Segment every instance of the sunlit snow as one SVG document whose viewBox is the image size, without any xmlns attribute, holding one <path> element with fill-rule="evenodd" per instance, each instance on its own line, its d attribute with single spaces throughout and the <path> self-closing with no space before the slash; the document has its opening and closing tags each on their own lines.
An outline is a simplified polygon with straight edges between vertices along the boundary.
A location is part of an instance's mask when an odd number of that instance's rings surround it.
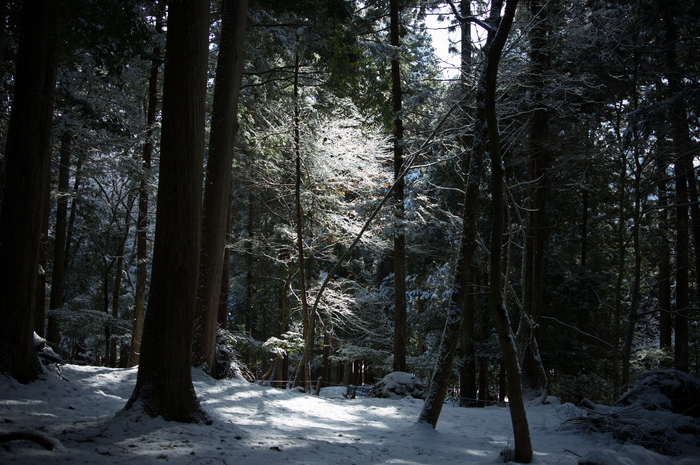
<svg viewBox="0 0 700 465">
<path fill-rule="evenodd" d="M 479 409 L 458 408 L 452 404 L 445 405 L 436 430 L 424 424 L 416 424 L 423 401 L 409 397 L 397 399 L 362 398 L 346 399 L 339 393 L 343 388 L 327 388 L 319 397 L 252 384 L 242 380 L 215 381 L 197 370 L 193 371 L 195 386 L 203 406 L 213 419 L 213 425 L 183 424 L 154 419 L 132 411 L 118 414 L 133 390 L 137 370 L 67 365 L 62 368 L 64 380 L 49 372 L 39 381 L 25 386 L 0 376 L 0 434 L 16 431 L 34 431 L 52 439 L 58 446 L 49 451 L 31 441 L 13 441 L 0 443 L 0 464 L 48 465 L 62 463 L 109 464 L 331 464 L 335 465 L 366 464 L 498 464 L 502 450 L 512 445 L 512 432 L 508 408 L 496 406 Z M 535 455 L 533 464 L 576 465 L 580 457 L 593 452 L 602 457 L 612 457 L 610 463 L 627 463 L 622 446 L 607 435 L 588 435 L 564 422 L 580 412 L 574 405 L 550 405 L 529 406 L 528 412 Z M 700 462 L 695 458 L 675 459 L 661 458 L 656 463 L 691 465 Z M 627 448 L 631 458 L 647 457 L 642 449 Z"/>
</svg>

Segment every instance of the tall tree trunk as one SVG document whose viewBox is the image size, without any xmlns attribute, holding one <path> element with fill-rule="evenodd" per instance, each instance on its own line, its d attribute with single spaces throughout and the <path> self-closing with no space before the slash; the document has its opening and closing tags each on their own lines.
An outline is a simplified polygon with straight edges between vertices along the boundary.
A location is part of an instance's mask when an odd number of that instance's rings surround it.
<svg viewBox="0 0 700 465">
<path fill-rule="evenodd" d="M 298 258 L 298 270 L 302 316 L 304 346 L 299 367 L 294 385 L 299 385 L 303 379 L 306 392 L 310 393 L 311 380 L 310 367 L 310 358 L 313 350 L 314 340 L 314 316 L 309 307 L 308 303 L 303 231 L 304 219 L 304 214 L 301 202 L 301 179 L 302 175 L 301 160 L 300 122 L 299 81 L 299 56 L 296 55 L 294 73 L 294 126 L 293 130 L 295 165 L 295 207 L 296 243 Z"/>
<path fill-rule="evenodd" d="M 146 141 L 144 145 L 141 163 L 141 179 L 139 184 L 138 209 L 136 228 L 136 255 L 137 261 L 133 324 L 132 325 L 132 338 L 129 356 L 128 366 L 134 366 L 139 364 L 146 303 L 146 293 L 148 274 L 148 215 L 149 203 L 148 180 L 151 170 L 153 150 L 153 138 L 156 121 L 158 101 L 158 79 L 161 62 L 161 47 L 157 44 L 153 50 L 153 57 L 150 69 L 148 83 L 148 103 L 146 119 Z M 160 1 L 157 8 L 155 30 L 156 34 L 163 34 L 163 13 L 164 1 Z"/>
<path fill-rule="evenodd" d="M 70 206 L 66 228 L 66 233 L 64 259 L 63 268 L 67 276 L 72 256 L 71 253 L 71 248 L 76 216 L 79 203 L 78 192 L 82 181 L 83 173 L 83 156 L 78 155 L 75 170 L 75 177 L 72 191 L 70 196 L 72 200 Z M 50 315 L 47 321 L 46 337 L 49 342 L 58 347 L 60 340 L 60 330 L 57 319 Z"/>
<path fill-rule="evenodd" d="M 622 333 L 621 326 L 622 322 L 623 288 L 626 259 L 626 240 L 625 235 L 627 220 L 626 208 L 627 202 L 626 189 L 627 183 L 626 162 L 624 153 L 620 153 L 620 158 L 619 177 L 620 177 L 618 190 L 619 194 L 618 201 L 618 225 L 616 233 L 618 252 L 617 276 L 615 286 L 615 299 L 612 326 L 613 332 L 613 346 L 612 361 L 613 383 L 613 391 L 616 396 L 620 394 L 621 382 L 621 341 Z"/>
<path fill-rule="evenodd" d="M 231 249 L 225 244 L 222 269 L 221 282 L 219 292 L 217 323 L 220 328 L 224 330 L 228 329 L 228 309 L 230 285 L 231 273 Z M 228 199 L 226 224 L 225 243 L 229 240 L 232 228 L 233 216 L 233 182 L 232 182 Z"/>
<path fill-rule="evenodd" d="M 505 188 L 505 173 L 501 152 L 496 103 L 497 64 L 501 54 L 494 56 L 495 66 L 487 66 L 487 73 L 485 99 L 485 107 L 492 175 L 492 229 L 491 234 L 489 300 L 496 323 L 499 342 L 503 357 L 508 389 L 509 404 L 515 444 L 514 461 L 521 463 L 530 463 L 533 453 L 522 391 L 521 367 L 518 358 L 518 353 L 508 313 L 504 303 L 502 269 L 502 243 L 504 230 Z M 515 12 L 517 1 L 509 0 L 506 4 L 505 13 L 498 30 L 506 29 L 505 37 L 510 29 Z"/>
<path fill-rule="evenodd" d="M 676 278 L 675 343 L 674 365 L 676 369 L 687 372 L 689 368 L 688 327 L 688 308 L 690 304 L 689 277 L 690 259 L 690 226 L 688 216 L 690 210 L 693 217 L 693 228 L 697 261 L 700 247 L 700 233 L 695 226 L 700 221 L 697 202 L 697 182 L 693 165 L 693 143 L 690 137 L 686 106 L 682 95 L 683 87 L 682 75 L 678 65 L 676 48 L 679 40 L 677 27 L 669 8 L 664 19 L 666 38 L 665 48 L 666 57 L 667 75 L 671 104 L 669 118 L 673 152 L 674 174 L 676 189 L 675 207 L 676 217 Z"/>
<path fill-rule="evenodd" d="M 583 182 L 581 206 L 582 210 L 581 223 L 581 244 L 580 259 L 581 267 L 586 268 L 588 253 L 588 239 L 589 195 L 590 195 L 588 187 L 588 172 L 586 169 L 583 174 Z"/>
<path fill-rule="evenodd" d="M 51 185 L 50 179 L 47 179 L 45 187 L 44 199 L 45 205 L 42 221 L 39 260 L 38 270 L 39 268 L 36 291 L 36 304 L 34 320 L 34 331 L 40 337 L 45 338 L 46 300 L 46 272 L 48 264 L 49 240 L 49 219 L 50 207 Z"/>
<path fill-rule="evenodd" d="M 390 43 L 394 48 L 391 63 L 392 103 L 394 128 L 393 143 L 394 187 L 394 245 L 393 262 L 395 290 L 394 297 L 394 371 L 406 371 L 407 322 L 406 311 L 407 307 L 406 298 L 406 263 L 404 195 L 404 179 L 401 173 L 403 169 L 404 159 L 403 121 L 401 116 L 402 106 L 402 97 L 399 48 L 401 44 L 400 29 L 400 11 L 399 0 L 390 0 Z"/>
<path fill-rule="evenodd" d="M 51 0 L 27 0 L 23 3 L 14 97 L 10 117 L 5 151 L 6 173 L 0 220 L 0 328 L 0 369 L 24 384 L 35 379 L 41 370 L 34 346 L 33 333 L 41 228 L 45 205 L 44 197 L 50 164 L 50 143 L 52 110 L 58 58 L 57 50 L 59 39 L 58 2 Z"/>
<path fill-rule="evenodd" d="M 231 190 L 231 175 L 235 140 L 238 128 L 237 120 L 239 93 L 243 69 L 243 46 L 247 16 L 248 0 L 225 0 L 223 4 L 221 37 L 216 74 L 205 188 L 202 227 L 202 252 L 200 265 L 199 288 L 193 350 L 193 361 L 196 365 L 205 364 L 213 377 L 219 377 L 216 359 L 216 340 L 219 296 L 222 276 L 228 214 L 229 209 L 221 207 L 229 205 Z"/>
<path fill-rule="evenodd" d="M 462 304 L 466 292 L 465 275 L 471 265 L 476 247 L 476 228 L 478 213 L 479 184 L 486 145 L 493 132 L 488 126 L 486 109 L 490 100 L 494 106 L 493 111 L 495 116 L 495 90 L 500 58 L 511 27 L 518 0 L 511 0 L 506 3 L 504 17 L 500 15 L 504 2 L 500 0 L 494 0 L 491 5 L 489 23 L 491 29 L 484 47 L 485 63 L 477 85 L 476 106 L 477 110 L 474 125 L 474 138 L 465 195 L 462 236 L 459 255 L 444 332 L 438 352 L 436 365 L 419 420 L 436 426 L 443 405 L 448 383 L 452 373 L 452 368 L 462 322 Z M 520 449 L 524 452 L 524 444 Z M 517 356 L 515 362 L 517 367 Z"/>
<path fill-rule="evenodd" d="M 540 324 L 544 275 L 544 257 L 547 251 L 548 233 L 546 210 L 546 199 L 548 187 L 548 173 L 550 162 L 550 151 L 548 141 L 549 118 L 545 94 L 547 87 L 545 74 L 549 69 L 551 63 L 548 46 L 549 29 L 547 4 L 541 0 L 528 0 L 528 8 L 534 19 L 530 34 L 530 78 L 533 91 L 533 112 L 530 124 L 530 135 L 528 151 L 529 193 L 527 219 L 524 241 L 523 260 L 523 283 L 522 310 L 517 335 L 522 371 L 523 389 L 527 397 L 546 396 L 547 382 L 538 349 L 541 337 Z"/>
<path fill-rule="evenodd" d="M 198 278 L 201 237 L 201 213 L 206 101 L 206 77 L 208 57 L 209 2 L 205 0 L 195 0 L 188 2 L 174 2 L 169 5 L 163 97 L 161 153 L 151 291 L 145 318 L 139 369 L 135 388 L 124 409 L 130 409 L 137 405 L 150 416 L 160 416 L 169 421 L 192 422 L 207 421 L 207 416 L 201 408 L 192 384 L 191 369 L 191 350 L 195 310 L 197 302 Z"/>
<path fill-rule="evenodd" d="M 666 177 L 668 162 L 665 156 L 659 154 L 657 165 L 657 171 L 659 179 L 657 183 L 657 190 L 659 201 L 659 226 L 658 230 L 659 244 L 658 251 L 659 255 L 658 286 L 659 318 L 659 348 L 664 351 L 672 348 L 672 314 L 671 269 L 670 237 L 668 211 L 670 204 L 668 196 L 668 187 Z"/>
<path fill-rule="evenodd" d="M 641 184 L 643 172 L 642 154 L 639 145 L 636 130 L 632 133 L 633 153 L 632 163 L 634 167 L 633 176 L 633 187 L 634 203 L 632 217 L 632 238 L 634 259 L 633 264 L 633 279 L 629 312 L 627 320 L 627 328 L 620 355 L 622 360 L 621 385 L 625 386 L 629 382 L 631 374 L 631 355 L 639 312 L 640 300 L 642 253 L 640 241 L 640 225 L 642 221 L 642 211 L 641 206 L 643 193 L 641 189 Z M 633 79 L 631 83 L 631 101 L 633 105 L 633 110 L 638 110 L 639 102 L 637 89 L 638 85 L 637 72 L 637 57 L 635 52 L 634 57 Z"/>
<path fill-rule="evenodd" d="M 115 255 L 116 257 L 115 263 L 114 280 L 111 299 L 111 315 L 115 320 L 119 318 L 119 312 L 121 292 L 121 286 L 124 263 L 124 256 L 126 241 L 129 235 L 132 213 L 131 214 L 134 199 L 131 194 L 126 204 L 125 219 L 120 241 Z M 109 353 L 107 364 L 111 367 L 117 367 L 117 340 L 113 337 L 108 341 Z"/>
<path fill-rule="evenodd" d="M 461 286 L 466 290 L 461 299 L 463 324 L 460 345 L 463 362 L 460 371 L 460 407 L 476 406 L 477 390 L 475 336 L 475 319 L 476 307 L 473 292 L 474 288 L 470 284 L 472 273 L 471 266 L 464 274 L 464 280 Z M 472 48 L 472 29 L 470 21 L 460 21 L 460 28 L 461 42 L 460 85 L 461 89 L 460 116 L 462 126 L 468 127 L 473 83 L 471 78 L 473 65 Z M 461 167 L 462 178 L 466 180 L 469 174 L 470 150 L 473 144 L 472 134 L 466 132 L 459 138 L 462 150 Z M 471 16 L 471 0 L 460 0 L 460 15 L 465 18 Z"/>
<path fill-rule="evenodd" d="M 66 255 L 69 187 L 70 169 L 70 163 L 72 148 L 73 135 L 72 131 L 68 129 L 64 133 L 61 138 L 59 166 L 58 189 L 56 204 L 56 215 L 52 281 L 49 308 L 52 309 L 62 308 L 65 298 L 66 265 Z"/>
</svg>

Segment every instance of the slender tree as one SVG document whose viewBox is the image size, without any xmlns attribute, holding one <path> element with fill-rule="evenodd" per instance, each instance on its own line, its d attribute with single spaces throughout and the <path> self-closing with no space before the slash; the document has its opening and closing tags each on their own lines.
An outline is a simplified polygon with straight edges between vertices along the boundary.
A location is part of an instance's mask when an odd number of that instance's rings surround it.
<svg viewBox="0 0 700 465">
<path fill-rule="evenodd" d="M 488 132 L 488 148 L 491 162 L 492 180 L 491 192 L 492 196 L 492 220 L 490 260 L 490 288 L 489 295 L 490 305 L 495 319 L 500 347 L 502 352 L 508 391 L 508 402 L 512 423 L 515 443 L 514 460 L 520 463 L 530 463 L 533 453 L 522 390 L 521 367 L 518 358 L 518 352 L 508 313 L 504 301 L 502 253 L 502 245 L 504 229 L 505 189 L 505 172 L 501 150 L 501 142 L 496 109 L 496 91 L 498 63 L 515 14 L 517 0 L 510 0 L 506 3 L 504 15 L 499 25 L 498 33 L 492 46 L 499 52 L 489 60 L 486 70 L 485 113 Z"/>
<path fill-rule="evenodd" d="M 450 377 L 462 322 L 461 302 L 466 291 L 465 275 L 472 262 L 477 242 L 476 231 L 478 211 L 477 207 L 484 154 L 487 148 L 498 157 L 500 168 L 500 138 L 498 134 L 495 101 L 496 85 L 500 58 L 511 27 L 518 1 L 507 1 L 503 18 L 500 13 L 505 2 L 497 0 L 491 3 L 489 21 L 484 25 L 489 32 L 482 52 L 485 60 L 477 85 L 476 104 L 472 149 L 465 192 L 461 243 L 445 327 L 437 357 L 436 365 L 419 420 L 436 426 L 441 411 Z M 518 436 L 516 444 L 516 455 L 522 461 L 528 461 L 529 433 L 523 435 L 527 430 L 526 416 L 516 404 L 515 410 L 511 410 L 514 430 Z M 492 307 L 500 328 L 499 334 L 509 335 L 512 344 L 513 338 L 502 301 L 500 305 L 492 288 Z M 515 347 L 502 343 L 501 349 L 510 366 L 519 369 Z M 517 396 L 520 391 L 519 373 L 512 373 L 508 383 L 517 380 L 518 388 L 513 393 Z M 459 17 L 460 21 L 476 21 L 474 17 Z M 499 187 L 497 174 L 494 174 L 494 186 Z M 500 292 L 500 276 L 495 284 Z M 500 247 L 495 253 L 500 257 Z M 496 265 L 492 256 L 492 266 Z"/>
<path fill-rule="evenodd" d="M 153 138 L 155 129 L 158 105 L 159 71 L 161 64 L 161 48 L 157 41 L 153 49 L 153 55 L 149 72 L 148 83 L 148 104 L 146 118 L 146 140 L 143 147 L 141 162 L 141 178 L 139 182 L 138 197 L 138 208 L 136 224 L 136 255 L 137 263 L 134 302 L 134 312 L 132 328 L 132 338 L 130 348 L 128 366 L 138 366 L 141 346 L 146 303 L 146 295 L 148 272 L 148 253 L 149 249 L 147 238 L 149 199 L 148 179 L 151 169 L 154 146 Z M 155 32 L 160 35 L 163 31 L 163 12 L 164 0 L 158 2 L 158 7 L 155 14 Z"/>
<path fill-rule="evenodd" d="M 394 248 L 393 253 L 394 289 L 394 371 L 406 371 L 406 347 L 407 343 L 406 298 L 406 250 L 404 226 L 405 215 L 404 200 L 404 179 L 401 175 L 404 162 L 404 150 L 402 110 L 402 89 L 400 67 L 400 20 L 401 8 L 398 0 L 390 0 L 390 43 L 394 48 L 391 61 L 391 72 L 392 100 L 394 132 L 393 136 L 394 192 Z"/>
<path fill-rule="evenodd" d="M 546 105 L 545 96 L 547 85 L 545 74 L 551 66 L 548 44 L 549 27 L 547 18 L 549 3 L 538 0 L 529 0 L 527 6 L 533 18 L 533 25 L 530 32 L 530 79 L 533 92 L 532 106 L 533 111 L 530 123 L 530 134 L 528 148 L 529 195 L 523 254 L 523 284 L 522 311 L 517 335 L 523 378 L 524 392 L 529 396 L 546 396 L 547 382 L 545 372 L 541 367 L 541 360 L 539 349 L 544 277 L 544 260 L 547 249 L 547 228 L 546 200 L 548 184 L 548 173 L 551 155 L 548 140 L 549 111 Z"/>
<path fill-rule="evenodd" d="M 51 122 L 58 57 L 59 27 L 59 3 L 52 0 L 28 0 L 23 3 L 14 97 L 12 105 L 5 152 L 6 174 L 0 217 L 0 319 L 3 323 L 0 329 L 0 370 L 24 383 L 34 380 L 41 370 L 34 346 L 33 334 L 41 229 L 45 207 L 45 188 L 49 175 Z"/>
<path fill-rule="evenodd" d="M 162 416 L 166 420 L 186 422 L 207 421 L 207 416 L 201 408 L 192 384 L 191 371 L 191 350 L 197 297 L 201 234 L 201 210 L 206 99 L 206 75 L 208 56 L 209 2 L 205 0 L 195 0 L 186 2 L 171 2 L 169 7 L 163 94 L 160 176 L 159 180 L 151 291 L 146 314 L 136 386 L 124 409 L 131 409 L 138 405 L 150 416 Z"/>
<path fill-rule="evenodd" d="M 58 189 L 58 194 L 56 204 L 56 216 L 53 261 L 54 264 L 52 278 L 49 309 L 57 309 L 63 307 L 65 290 L 66 272 L 66 244 L 67 232 L 69 184 L 70 179 L 70 163 L 74 134 L 70 129 L 66 129 L 61 138 L 59 166 Z"/>
<path fill-rule="evenodd" d="M 237 120 L 239 93 L 243 69 L 243 46 L 248 5 L 248 0 L 225 0 L 223 4 L 221 34 L 217 64 L 211 126 L 203 209 L 202 232 L 202 250 L 195 330 L 193 362 L 198 365 L 205 363 L 212 376 L 219 377 L 216 359 L 216 339 L 219 301 L 224 263 L 224 254 L 230 208 L 225 208 L 230 204 L 231 190 L 231 178 L 234 144 L 238 128 Z"/>
</svg>

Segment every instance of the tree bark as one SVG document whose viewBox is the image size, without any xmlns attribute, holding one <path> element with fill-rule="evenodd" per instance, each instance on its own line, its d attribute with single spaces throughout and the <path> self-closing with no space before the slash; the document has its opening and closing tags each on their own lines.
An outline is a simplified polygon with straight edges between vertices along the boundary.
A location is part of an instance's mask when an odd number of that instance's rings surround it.
<svg viewBox="0 0 700 465">
<path fill-rule="evenodd" d="M 462 236 L 459 255 L 444 332 L 438 352 L 436 366 L 427 394 L 424 406 L 419 417 L 419 422 L 427 422 L 435 428 L 443 405 L 448 383 L 452 373 L 452 367 L 462 321 L 462 304 L 466 290 L 465 275 L 471 265 L 476 247 L 476 228 L 478 213 L 479 184 L 481 175 L 483 158 L 489 138 L 496 134 L 498 143 L 498 129 L 489 127 L 494 123 L 489 120 L 487 110 L 489 104 L 493 106 L 491 118 L 495 118 L 495 93 L 500 57 L 511 27 L 518 0 L 511 0 L 506 3 L 504 17 L 500 15 L 504 2 L 500 0 L 494 0 L 491 5 L 489 24 L 491 28 L 484 48 L 485 62 L 477 86 L 476 105 L 477 111 L 475 116 L 474 137 L 465 193 Z M 524 413 L 516 409 L 511 411 L 512 416 L 517 417 L 514 426 L 518 433 L 516 448 L 520 445 L 521 456 L 526 457 L 526 443 L 522 437 Z M 515 394 L 520 390 L 518 373 L 518 389 Z M 517 355 L 514 362 L 517 368 Z M 489 146 L 493 151 L 493 142 Z"/>
<path fill-rule="evenodd" d="M 0 369 L 24 384 L 35 379 L 41 370 L 34 346 L 33 333 L 41 228 L 45 205 L 44 197 L 50 162 L 50 143 L 52 110 L 58 58 L 59 29 L 58 2 L 51 0 L 27 0 L 23 3 L 14 97 L 10 116 L 5 153 L 6 173 L 0 220 L 0 328 Z"/>
<path fill-rule="evenodd" d="M 659 251 L 658 287 L 659 313 L 659 347 L 662 351 L 671 349 L 672 343 L 672 307 L 671 264 L 669 220 L 668 209 L 670 205 L 668 194 L 668 187 L 666 177 L 668 162 L 665 156 L 660 154 L 657 164 L 657 171 L 659 178 L 657 182 L 657 189 L 659 201 L 659 227 L 658 231 Z"/>
<path fill-rule="evenodd" d="M 235 140 L 238 128 L 237 120 L 239 93 L 243 69 L 243 45 L 247 18 L 248 0 L 225 0 L 223 4 L 221 39 L 217 64 L 205 188 L 202 227 L 202 249 L 193 353 L 193 364 L 198 365 L 205 364 L 213 377 L 219 377 L 216 359 L 216 340 L 219 298 L 223 271 L 228 211 L 229 200 L 231 192 L 231 176 Z"/>
<path fill-rule="evenodd" d="M 45 338 L 46 300 L 46 282 L 48 262 L 49 244 L 49 222 L 51 187 L 50 179 L 47 179 L 45 187 L 44 200 L 44 211 L 42 221 L 39 258 L 38 271 L 39 269 L 36 290 L 36 305 L 34 319 L 34 331 L 40 337 Z"/>
<path fill-rule="evenodd" d="M 169 6 L 164 79 L 160 174 L 156 215 L 156 224 L 151 291 L 144 323 L 144 331 L 136 386 L 124 409 L 131 409 L 137 406 L 151 416 L 160 416 L 169 421 L 192 422 L 208 421 L 207 416 L 201 408 L 192 384 L 191 371 L 191 349 L 197 297 L 201 234 L 201 211 L 206 100 L 206 77 L 208 57 L 209 2 L 205 0 L 195 0 L 188 2 L 172 2 Z"/>
<path fill-rule="evenodd" d="M 464 274 L 464 280 L 462 285 L 466 291 L 461 299 L 463 324 L 460 345 L 460 355 L 463 360 L 460 370 L 460 399 L 459 406 L 464 407 L 475 406 L 477 402 L 476 354 L 475 345 L 476 308 L 473 294 L 474 288 L 470 283 L 473 271 L 471 266 Z M 465 127 L 469 126 L 470 101 L 473 85 L 471 81 L 473 61 L 472 52 L 472 32 L 471 21 L 460 21 L 461 47 L 460 82 L 461 91 L 460 114 L 461 125 Z M 469 174 L 470 150 L 473 144 L 472 134 L 466 132 L 460 136 L 461 147 L 463 151 L 461 159 L 461 176 L 466 180 Z M 460 0 L 460 15 L 465 18 L 471 16 L 471 0 Z"/>
<path fill-rule="evenodd" d="M 153 57 L 149 74 L 148 85 L 148 103 L 146 119 L 146 141 L 144 145 L 141 163 L 141 179 L 139 184 L 138 209 L 136 228 L 136 255 L 137 261 L 133 324 L 128 366 L 132 367 L 139 364 L 146 303 L 146 294 L 148 274 L 148 214 L 149 204 L 148 177 L 151 171 L 152 158 L 154 145 L 152 140 L 155 128 L 158 103 L 158 79 L 161 62 L 161 46 L 155 45 L 153 51 Z M 163 12 L 164 2 L 162 1 L 157 4 L 155 32 L 160 35 L 163 31 Z"/>
<path fill-rule="evenodd" d="M 499 342 L 503 357 L 508 388 L 509 408 L 511 416 L 515 444 L 514 461 L 521 463 L 529 463 L 532 459 L 533 452 L 527 418 L 523 400 L 521 370 L 518 358 L 518 353 L 503 295 L 502 260 L 502 244 L 504 228 L 504 210 L 505 172 L 501 153 L 500 138 L 496 108 L 496 89 L 498 64 L 501 54 L 500 51 L 493 59 L 493 67 L 490 59 L 487 69 L 485 100 L 485 108 L 489 142 L 488 147 L 490 153 L 492 176 L 492 222 L 490 260 L 490 304 L 496 323 Z M 509 0 L 506 4 L 504 15 L 498 30 L 506 30 L 501 42 L 493 44 L 502 48 L 511 26 L 517 5 L 517 0 Z"/>
<path fill-rule="evenodd" d="M 394 280 L 394 360 L 393 367 L 394 371 L 406 371 L 407 337 L 406 265 L 404 189 L 404 179 L 401 174 L 403 169 L 404 161 L 403 121 L 401 116 L 402 106 L 402 96 L 399 48 L 401 44 L 400 27 L 400 11 L 399 0 L 390 0 L 390 43 L 394 48 L 391 63 L 392 103 L 394 128 L 393 143 L 394 187 L 394 249 L 393 258 Z"/>
<path fill-rule="evenodd" d="M 689 368 L 688 327 L 688 308 L 690 304 L 689 278 L 690 274 L 690 232 L 689 211 L 694 215 L 694 224 L 697 220 L 697 182 L 693 165 L 693 143 L 690 137 L 687 111 L 682 94 L 683 83 L 678 63 L 676 50 L 679 40 L 678 28 L 670 8 L 664 12 L 664 21 L 666 37 L 665 43 L 666 75 L 668 82 L 670 106 L 669 118 L 670 126 L 669 131 L 672 141 L 675 186 L 676 240 L 676 277 L 675 338 L 674 364 L 676 369 L 687 372 Z M 700 245 L 700 231 L 695 237 L 696 252 Z M 694 194 L 696 205 L 691 206 Z"/>
<path fill-rule="evenodd" d="M 540 324 L 544 279 L 544 257 L 547 251 L 548 235 L 546 208 L 548 185 L 547 177 L 550 163 L 550 153 L 548 141 L 549 119 L 545 96 L 547 84 L 544 74 L 551 67 L 548 46 L 547 4 L 541 0 L 528 0 L 528 8 L 533 18 L 533 24 L 530 34 L 530 59 L 531 85 L 534 90 L 532 106 L 534 110 L 530 124 L 530 137 L 528 149 L 529 199 L 523 251 L 523 281 L 522 312 L 517 334 L 517 340 L 520 351 L 524 393 L 529 397 L 546 397 L 547 383 L 538 349 L 541 337 Z"/>
<path fill-rule="evenodd" d="M 61 138 L 57 200 L 56 203 L 56 215 L 52 281 L 49 308 L 52 309 L 57 309 L 62 307 L 64 302 L 66 271 L 66 250 L 69 184 L 70 170 L 70 161 L 72 148 L 73 134 L 71 130 L 66 130 Z"/>
<path fill-rule="evenodd" d="M 310 358 L 313 350 L 314 340 L 314 314 L 310 310 L 308 303 L 304 244 L 303 233 L 304 214 L 301 199 L 301 179 L 302 175 L 301 162 L 300 117 L 299 92 L 299 56 L 296 54 L 294 72 L 294 120 L 293 136 L 295 163 L 295 207 L 296 243 L 298 258 L 298 271 L 301 303 L 304 346 L 300 363 L 296 376 L 295 385 L 300 385 L 303 380 L 306 392 L 310 393 L 311 380 L 310 365 Z"/>
</svg>

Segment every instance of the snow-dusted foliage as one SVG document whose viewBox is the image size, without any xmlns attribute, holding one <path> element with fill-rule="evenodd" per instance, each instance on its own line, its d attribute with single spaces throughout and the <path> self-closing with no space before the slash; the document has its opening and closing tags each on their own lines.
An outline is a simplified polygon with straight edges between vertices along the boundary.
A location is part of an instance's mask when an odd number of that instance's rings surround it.
<svg viewBox="0 0 700 465">
<path fill-rule="evenodd" d="M 390 398 L 396 398 L 409 396 L 422 399 L 424 398 L 427 387 L 420 378 L 412 374 L 403 372 L 392 372 L 386 376 L 378 383 L 373 386 L 368 395 L 369 397 Z"/>
<path fill-rule="evenodd" d="M 112 339 L 116 339 L 123 344 L 129 344 L 131 333 L 131 321 L 114 317 L 107 313 L 95 310 L 79 309 L 57 309 L 46 312 L 48 316 L 55 319 L 60 329 L 61 335 L 61 342 L 59 346 L 59 352 L 73 363 L 80 363 L 99 364 L 102 359 L 102 355 L 105 344 L 106 330 L 108 330 Z"/>
<path fill-rule="evenodd" d="M 238 342 L 237 338 L 229 331 L 218 329 L 217 333 L 216 350 L 216 360 L 219 367 L 218 373 L 220 374 L 220 378 L 232 378 L 245 379 L 249 381 L 253 380 L 254 376 L 247 367 L 240 359 L 236 346 Z"/>
</svg>

